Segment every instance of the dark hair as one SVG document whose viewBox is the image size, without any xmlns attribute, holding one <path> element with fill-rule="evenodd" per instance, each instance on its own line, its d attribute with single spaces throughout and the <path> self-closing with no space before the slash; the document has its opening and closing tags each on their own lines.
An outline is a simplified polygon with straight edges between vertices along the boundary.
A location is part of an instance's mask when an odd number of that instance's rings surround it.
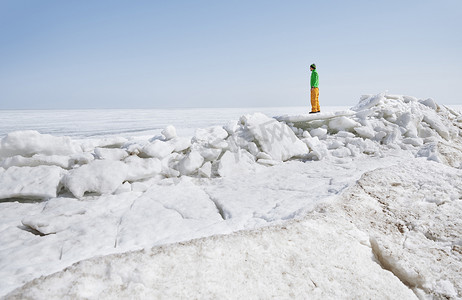
<svg viewBox="0 0 462 300">
<path fill-rule="evenodd" d="M 310 65 L 310 68 L 316 69 L 316 65 L 314 63 Z"/>
</svg>

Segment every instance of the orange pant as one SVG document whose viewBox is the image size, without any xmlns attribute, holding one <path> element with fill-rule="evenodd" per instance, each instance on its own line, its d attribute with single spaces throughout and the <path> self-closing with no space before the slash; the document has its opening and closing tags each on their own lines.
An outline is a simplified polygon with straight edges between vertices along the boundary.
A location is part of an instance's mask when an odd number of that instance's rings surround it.
<svg viewBox="0 0 462 300">
<path fill-rule="evenodd" d="M 319 95 L 319 88 L 315 88 L 311 89 L 311 100 L 312 112 L 316 112 L 320 111 L 319 100 L 318 101 Z"/>
</svg>

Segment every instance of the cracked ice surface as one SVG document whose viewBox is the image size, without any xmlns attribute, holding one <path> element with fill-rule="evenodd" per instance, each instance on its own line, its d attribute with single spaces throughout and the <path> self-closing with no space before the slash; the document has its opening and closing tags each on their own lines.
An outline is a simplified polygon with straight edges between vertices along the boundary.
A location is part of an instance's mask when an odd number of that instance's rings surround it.
<svg viewBox="0 0 462 300">
<path fill-rule="evenodd" d="M 403 282 L 415 291 L 418 296 L 430 295 L 437 298 L 448 298 L 460 296 L 462 285 L 460 280 L 462 267 L 462 171 L 439 164 L 430 162 L 413 161 L 383 169 L 379 169 L 365 173 L 357 183 L 342 196 L 338 203 L 356 226 L 370 236 L 374 251 L 384 267 L 392 272 Z"/>
<path fill-rule="evenodd" d="M 30 281 L 7 297 L 48 299 L 62 297 L 91 298 L 157 295 L 168 297 L 194 296 L 199 298 L 234 297 L 253 295 L 257 298 L 281 297 L 348 298 L 462 298 L 461 275 L 461 208 L 462 116 L 428 99 L 420 101 L 410 96 L 366 95 L 353 110 L 315 115 L 283 116 L 272 119 L 261 114 L 247 115 L 226 125 L 200 129 L 193 138 L 176 137 L 175 127 L 168 127 L 160 135 L 147 140 L 117 138 L 78 142 L 27 132 L 7 135 L 0 144 L 0 174 L 5 198 L 0 204 L 0 296 Z M 8 197 L 26 198 L 19 203 Z M 63 140 L 67 148 L 57 147 Z M 31 202 L 29 198 L 39 199 L 43 202 Z M 51 178 L 46 170 L 54 170 Z"/>
<path fill-rule="evenodd" d="M 176 179 L 164 179 L 143 192 L 119 194 L 95 197 L 89 196 L 83 201 L 71 198 L 55 198 L 39 203 L 2 203 L 2 229 L 0 239 L 4 242 L 1 249 L 0 272 L 5 280 L 1 283 L 3 288 L 20 285 L 41 275 L 56 272 L 78 261 L 95 256 L 144 248 L 218 234 L 225 234 L 244 229 L 250 229 L 301 216 L 310 211 L 319 201 L 336 195 L 360 178 L 361 174 L 380 165 L 384 167 L 396 163 L 396 159 L 384 159 L 379 163 L 370 164 L 367 160 L 333 165 L 329 168 L 322 162 L 305 163 L 294 161 L 267 168 L 262 168 L 245 176 L 237 175 L 224 178 L 202 179 L 183 177 Z M 41 237 L 25 231 L 26 226 L 46 235 Z M 20 209 L 25 212 L 14 216 L 8 213 Z M 31 265 L 30 253 L 41 253 L 35 256 Z M 7 258 L 12 256 L 16 258 L 14 264 Z"/>
<path fill-rule="evenodd" d="M 298 299 L 311 298 L 321 299 L 364 298 L 416 299 L 415 295 L 390 272 L 383 269 L 372 258 L 368 237 L 358 230 L 347 220 L 338 215 L 331 217 L 317 213 L 304 220 L 291 221 L 283 225 L 196 240 L 190 242 L 133 252 L 125 254 L 116 254 L 80 262 L 63 271 L 27 284 L 23 289 L 9 295 L 8 299 L 46 299 L 50 296 L 61 295 L 71 298 L 114 299 L 124 299 L 136 297 L 140 299 L 184 299 L 193 297 L 209 299 L 266 299 L 271 296 L 278 299 L 294 298 Z"/>
<path fill-rule="evenodd" d="M 419 158 L 395 157 L 378 161 L 356 161 L 350 165 L 334 166 L 330 169 L 320 163 L 305 169 L 306 163 L 293 162 L 277 166 L 275 172 L 283 176 L 277 178 L 271 171 L 254 174 L 254 180 L 244 180 L 240 177 L 222 179 L 206 184 L 189 180 L 177 183 L 189 192 L 196 191 L 212 226 L 205 230 L 194 226 L 200 216 L 188 216 L 184 209 L 189 204 L 172 201 L 173 205 L 166 207 L 159 203 L 146 206 L 142 204 L 154 201 L 147 192 L 139 198 L 132 199 L 133 205 L 125 207 L 123 217 L 132 228 L 125 227 L 126 235 L 119 231 L 119 237 L 126 236 L 130 241 L 153 239 L 153 232 L 168 231 L 168 223 L 175 222 L 185 237 L 209 235 L 234 231 L 239 228 L 252 228 L 270 220 L 279 220 L 278 225 L 205 238 L 123 254 L 116 254 L 80 262 L 65 270 L 31 282 L 8 296 L 12 299 L 32 298 L 45 299 L 58 295 L 99 299 L 125 298 L 135 295 L 139 297 L 183 298 L 193 295 L 208 298 L 224 297 L 241 298 L 251 295 L 256 298 L 278 297 L 305 298 L 389 298 L 393 299 L 440 298 L 457 298 L 460 292 L 462 207 L 461 170 Z M 224 221 L 206 199 L 212 195 L 220 200 L 230 219 Z M 160 209 L 164 215 L 154 229 L 154 222 L 140 221 L 149 219 L 149 211 Z M 181 234 L 158 242 L 164 244 L 182 238 Z M 232 198 L 241 196 L 237 206 L 226 205 Z M 297 173 L 300 181 L 311 181 L 311 186 L 293 182 Z M 242 187 L 219 190 L 218 186 L 235 186 Z M 281 222 L 290 213 L 291 221 Z M 136 201 L 140 201 L 139 210 L 135 210 Z M 129 221 L 130 217 L 138 218 L 139 225 L 135 220 Z M 170 196 L 178 200 L 179 193 Z M 335 172 L 338 177 L 328 179 Z M 143 232 L 144 236 L 131 236 Z M 316 196 L 309 196 L 317 189 Z M 238 218 L 239 207 L 243 207 Z M 172 186 L 167 184 L 160 189 Z"/>
</svg>

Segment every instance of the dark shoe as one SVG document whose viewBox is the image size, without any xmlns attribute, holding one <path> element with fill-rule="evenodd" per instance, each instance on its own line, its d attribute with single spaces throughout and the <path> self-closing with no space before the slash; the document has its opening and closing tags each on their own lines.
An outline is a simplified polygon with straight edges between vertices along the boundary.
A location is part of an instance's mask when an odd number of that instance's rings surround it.
<svg viewBox="0 0 462 300">
<path fill-rule="evenodd" d="M 314 112 L 312 111 L 308 113 L 311 114 L 317 113 L 318 112 Z"/>
<path fill-rule="evenodd" d="M 315 112 L 318 113 L 320 113 L 320 111 Z"/>
</svg>

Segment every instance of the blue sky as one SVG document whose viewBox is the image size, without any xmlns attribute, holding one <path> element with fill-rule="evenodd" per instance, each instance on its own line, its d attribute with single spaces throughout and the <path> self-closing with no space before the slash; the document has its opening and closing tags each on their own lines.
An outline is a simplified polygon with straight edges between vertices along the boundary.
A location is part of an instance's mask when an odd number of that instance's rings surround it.
<svg viewBox="0 0 462 300">
<path fill-rule="evenodd" d="M 104 1 L 0 0 L 0 109 L 135 108 L 281 106 L 309 106 L 309 64 L 316 62 L 320 78 L 320 105 L 354 105 L 362 94 L 384 92 L 411 95 L 421 98 L 432 98 L 443 104 L 462 104 L 460 87 L 462 80 L 462 1 L 318 1 Z"/>
</svg>

